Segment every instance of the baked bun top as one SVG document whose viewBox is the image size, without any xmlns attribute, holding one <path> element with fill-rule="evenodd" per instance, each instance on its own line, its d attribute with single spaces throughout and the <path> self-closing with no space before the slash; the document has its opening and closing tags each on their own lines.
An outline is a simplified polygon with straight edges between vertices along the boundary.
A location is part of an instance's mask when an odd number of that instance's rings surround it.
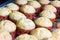
<svg viewBox="0 0 60 40">
<path fill-rule="evenodd" d="M 55 13 L 57 12 L 57 9 L 52 5 L 47 5 L 42 9 L 51 11 Z"/>
<path fill-rule="evenodd" d="M 41 40 L 45 38 L 49 38 L 52 37 L 52 34 L 48 29 L 44 28 L 37 28 L 33 30 L 32 29 L 31 34 L 38 38 L 38 40 Z"/>
<path fill-rule="evenodd" d="M 33 21 L 29 19 L 22 19 L 18 21 L 17 21 L 16 25 L 17 23 L 17 27 L 18 27 L 25 30 L 31 30 L 35 28 L 35 25 Z"/>
<path fill-rule="evenodd" d="M 11 10 L 5 7 L 1 7 L 3 8 L 0 8 L 0 16 L 6 16 L 10 14 L 11 12 Z"/>
<path fill-rule="evenodd" d="M 25 13 L 32 13 L 30 14 L 35 13 L 35 11 L 34 7 L 33 7 L 29 5 L 25 5 L 21 7 L 20 10 Z"/>
<path fill-rule="evenodd" d="M 37 0 L 40 2 L 38 3 L 45 4 L 49 4 L 51 2 L 48 0 Z"/>
<path fill-rule="evenodd" d="M 14 32 L 16 29 L 16 25 L 12 22 L 8 20 L 3 20 L 1 21 L 0 22 L 0 27 L 1 27 L 7 31 L 10 32 Z"/>
<path fill-rule="evenodd" d="M 9 3 L 8 5 L 7 3 L 7 8 L 11 9 L 9 10 L 18 11 L 19 10 L 19 6 L 13 3 Z"/>
<path fill-rule="evenodd" d="M 27 4 L 27 0 L 15 0 L 15 3 L 19 5 L 23 5 Z"/>
<path fill-rule="evenodd" d="M 43 10 L 39 15 L 40 16 L 46 17 L 51 19 L 55 19 L 56 17 L 55 13 L 51 11 L 47 10 Z"/>
<path fill-rule="evenodd" d="M 0 40 L 12 40 L 12 35 L 11 37 L 10 33 L 5 30 L 0 28 Z"/>
<path fill-rule="evenodd" d="M 35 36 L 26 34 L 23 34 L 19 36 L 15 39 L 18 40 L 37 40 L 37 38 Z"/>
<path fill-rule="evenodd" d="M 26 17 L 23 13 L 16 11 L 14 11 L 10 13 L 9 16 L 10 19 L 18 21 L 19 19 L 26 18 Z"/>
<path fill-rule="evenodd" d="M 31 1 L 27 3 L 29 4 L 27 5 L 30 5 L 34 7 L 35 8 L 40 8 L 41 6 L 41 4 L 39 2 L 35 1 Z"/>
<path fill-rule="evenodd" d="M 56 7 L 60 7 L 60 1 L 52 1 L 51 4 Z"/>
<path fill-rule="evenodd" d="M 52 26 L 52 23 L 48 18 L 44 17 L 40 17 L 35 20 L 36 25 L 44 27 L 48 27 Z"/>
</svg>

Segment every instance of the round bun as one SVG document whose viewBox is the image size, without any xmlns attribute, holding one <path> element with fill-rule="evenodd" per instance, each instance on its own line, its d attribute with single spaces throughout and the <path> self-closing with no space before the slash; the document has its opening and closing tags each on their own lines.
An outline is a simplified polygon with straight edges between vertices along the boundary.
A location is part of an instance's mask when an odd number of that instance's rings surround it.
<svg viewBox="0 0 60 40">
<path fill-rule="evenodd" d="M 38 1 L 42 4 L 49 4 L 51 2 L 48 0 L 40 0 Z"/>
<path fill-rule="evenodd" d="M 10 32 L 5 31 L 7 30 L 1 29 L 1 28 L 0 26 L 0 40 L 12 40 L 12 38 L 10 34 L 8 33 Z"/>
<path fill-rule="evenodd" d="M 57 12 L 57 10 L 54 6 L 50 5 L 47 5 L 42 9 L 51 11 L 55 13 Z"/>
<path fill-rule="evenodd" d="M 26 34 L 23 34 L 19 36 L 15 39 L 18 40 L 37 40 L 37 38 L 35 36 Z"/>
<path fill-rule="evenodd" d="M 35 9 L 31 6 L 29 5 L 25 5 L 21 7 L 20 10 L 25 13 L 35 13 Z"/>
<path fill-rule="evenodd" d="M 45 38 L 49 38 L 53 36 L 52 35 L 50 31 L 48 29 L 44 28 L 37 28 L 33 30 L 32 29 L 31 34 L 38 38 L 38 40 L 41 40 Z"/>
<path fill-rule="evenodd" d="M 0 8 L 0 16 L 6 16 L 10 14 L 11 12 L 11 10 L 5 7 L 1 7 L 3 8 Z"/>
<path fill-rule="evenodd" d="M 52 1 L 51 4 L 56 7 L 60 7 L 60 1 Z"/>
<path fill-rule="evenodd" d="M 42 11 L 39 15 L 40 16 L 46 17 L 50 19 L 55 19 L 56 18 L 56 14 L 55 16 L 54 12 L 46 10 Z"/>
<path fill-rule="evenodd" d="M 29 4 L 27 5 L 30 5 L 34 7 L 35 8 L 40 8 L 41 6 L 41 4 L 39 2 L 35 1 L 31 1 L 27 3 Z"/>
<path fill-rule="evenodd" d="M 10 19 L 18 21 L 19 20 L 23 18 L 27 18 L 26 17 L 23 13 L 16 11 L 14 11 L 10 13 L 9 16 Z"/>
<path fill-rule="evenodd" d="M 31 30 L 35 28 L 35 25 L 33 21 L 29 19 L 22 19 L 18 21 L 17 21 L 16 25 L 17 23 L 17 27 L 19 27 L 21 29 L 27 30 Z"/>
<path fill-rule="evenodd" d="M 27 0 L 22 1 L 24 0 L 15 0 L 15 3 L 19 5 L 23 5 L 27 4 Z"/>
<path fill-rule="evenodd" d="M 9 10 L 18 11 L 19 10 L 19 6 L 13 3 L 9 3 L 8 5 L 7 3 L 7 8 L 11 9 Z"/>
<path fill-rule="evenodd" d="M 40 17 L 36 19 L 35 22 L 37 26 L 44 27 L 52 27 L 52 23 L 48 18 L 44 17 Z"/>
<path fill-rule="evenodd" d="M 16 29 L 16 25 L 12 22 L 8 20 L 2 20 L 4 21 L 0 21 L 0 27 L 1 27 L 7 31 L 10 32 L 14 32 Z"/>
</svg>

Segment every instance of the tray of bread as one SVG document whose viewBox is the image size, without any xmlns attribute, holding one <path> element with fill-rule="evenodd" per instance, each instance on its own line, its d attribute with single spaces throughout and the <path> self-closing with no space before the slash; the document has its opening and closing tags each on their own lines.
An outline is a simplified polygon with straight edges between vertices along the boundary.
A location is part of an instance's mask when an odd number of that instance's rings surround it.
<svg viewBox="0 0 60 40">
<path fill-rule="evenodd" d="M 11 0 L 13 1 L 3 2 L 5 3 L 1 4 L 0 9 L 0 40 L 60 40 L 60 1 L 59 0 L 55 0 L 51 1 L 52 0 Z"/>
</svg>

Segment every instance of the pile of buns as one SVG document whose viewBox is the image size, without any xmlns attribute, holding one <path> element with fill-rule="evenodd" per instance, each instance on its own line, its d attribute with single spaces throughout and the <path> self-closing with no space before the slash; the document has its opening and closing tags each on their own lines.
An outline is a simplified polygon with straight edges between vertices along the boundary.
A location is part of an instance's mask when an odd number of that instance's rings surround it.
<svg viewBox="0 0 60 40">
<path fill-rule="evenodd" d="M 59 14 L 60 10 L 60 1 L 58 0 L 51 1 L 47 0 L 15 0 L 14 3 L 10 3 L 8 4 L 4 7 L 0 7 L 0 40 L 60 40 L 60 22 L 57 24 L 55 28 L 54 27 L 53 25 L 55 21 Z"/>
</svg>

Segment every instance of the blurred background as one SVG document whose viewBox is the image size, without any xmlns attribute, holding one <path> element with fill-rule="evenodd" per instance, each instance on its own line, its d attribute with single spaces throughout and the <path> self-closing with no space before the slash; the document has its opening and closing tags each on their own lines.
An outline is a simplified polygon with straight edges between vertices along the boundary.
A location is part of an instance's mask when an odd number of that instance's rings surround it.
<svg viewBox="0 0 60 40">
<path fill-rule="evenodd" d="M 4 6 L 9 3 L 14 1 L 12 0 L 0 0 L 0 7 Z"/>
</svg>

